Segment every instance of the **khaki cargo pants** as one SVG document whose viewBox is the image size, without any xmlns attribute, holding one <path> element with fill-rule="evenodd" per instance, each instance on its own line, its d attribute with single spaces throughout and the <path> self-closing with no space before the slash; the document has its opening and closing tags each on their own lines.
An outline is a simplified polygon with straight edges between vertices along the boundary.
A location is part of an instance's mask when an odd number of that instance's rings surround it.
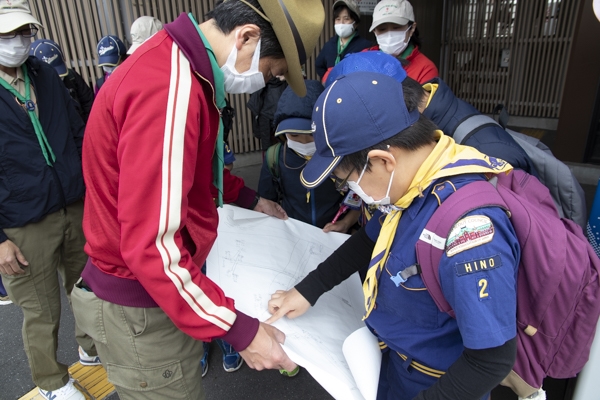
<svg viewBox="0 0 600 400">
<path fill-rule="evenodd" d="M 60 288 L 58 273 L 61 276 L 64 288 L 69 297 L 75 283 L 79 278 L 87 260 L 87 256 L 83 250 L 85 242 L 82 228 L 83 202 L 78 201 L 57 212 L 48 215 L 40 221 L 17 228 L 7 228 L 3 229 L 8 238 L 17 245 L 28 262 L 28 266 L 21 266 L 26 273 L 22 275 L 2 275 L 2 281 L 11 300 L 22 309 L 24 318 L 22 332 L 25 351 L 27 355 L 33 380 L 36 385 L 45 390 L 55 390 L 65 385 L 69 380 L 68 367 L 57 361 L 58 333 L 61 310 Z M 76 340 L 89 355 L 96 355 L 92 340 L 76 328 Z"/>
<path fill-rule="evenodd" d="M 73 310 L 79 327 L 93 338 L 101 360 L 107 372 L 109 382 L 115 386 L 121 400 L 145 399 L 152 400 L 177 399 L 204 400 L 205 396 L 202 384 L 202 373 L 200 363 L 203 353 L 203 345 L 178 329 L 164 312 L 159 308 L 141 308 L 122 306 L 99 299 L 93 292 L 76 285 L 72 293 Z"/>
</svg>

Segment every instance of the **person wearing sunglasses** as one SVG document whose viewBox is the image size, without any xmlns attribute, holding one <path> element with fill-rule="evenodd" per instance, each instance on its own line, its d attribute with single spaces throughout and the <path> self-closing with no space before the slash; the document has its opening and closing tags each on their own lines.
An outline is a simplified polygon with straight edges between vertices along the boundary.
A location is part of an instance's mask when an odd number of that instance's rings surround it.
<svg viewBox="0 0 600 400">
<path fill-rule="evenodd" d="M 28 2 L 23 0 L 0 0 L 0 122 L 0 157 L 2 164 L 0 171 L 0 271 L 3 283 L 10 298 L 23 312 L 23 340 L 33 380 L 43 399 L 58 399 L 83 400 L 85 396 L 74 387 L 66 365 L 57 360 L 58 336 L 61 308 L 59 274 L 68 297 L 88 260 L 83 248 L 85 241 L 82 229 L 84 185 L 81 163 L 84 124 L 75 107 L 74 102 L 54 68 L 41 60 L 29 56 L 31 41 L 42 24 L 31 14 Z M 100 364 L 93 342 L 81 333 L 76 335 L 80 350 L 81 361 L 93 365 Z"/>
</svg>

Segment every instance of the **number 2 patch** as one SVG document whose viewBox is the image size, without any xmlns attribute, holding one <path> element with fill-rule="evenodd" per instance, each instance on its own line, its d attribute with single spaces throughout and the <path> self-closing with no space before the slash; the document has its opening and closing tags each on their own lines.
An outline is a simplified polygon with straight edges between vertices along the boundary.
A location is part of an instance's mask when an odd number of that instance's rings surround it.
<svg viewBox="0 0 600 400">
<path fill-rule="evenodd" d="M 490 299 L 490 291 L 489 277 L 484 277 L 486 278 L 479 278 L 476 280 L 477 284 L 478 299 L 481 301 Z"/>
</svg>

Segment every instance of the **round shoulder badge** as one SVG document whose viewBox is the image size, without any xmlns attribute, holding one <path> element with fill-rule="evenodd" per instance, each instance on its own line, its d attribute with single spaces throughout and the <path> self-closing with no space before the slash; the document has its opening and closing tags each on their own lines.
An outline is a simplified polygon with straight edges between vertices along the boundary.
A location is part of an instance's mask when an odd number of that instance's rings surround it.
<svg viewBox="0 0 600 400">
<path fill-rule="evenodd" d="M 493 239 L 494 233 L 494 228 L 490 219 L 486 216 L 468 216 L 458 221 L 453 227 L 446 241 L 446 253 L 449 258 L 461 252 L 481 245 L 489 242 Z"/>
</svg>

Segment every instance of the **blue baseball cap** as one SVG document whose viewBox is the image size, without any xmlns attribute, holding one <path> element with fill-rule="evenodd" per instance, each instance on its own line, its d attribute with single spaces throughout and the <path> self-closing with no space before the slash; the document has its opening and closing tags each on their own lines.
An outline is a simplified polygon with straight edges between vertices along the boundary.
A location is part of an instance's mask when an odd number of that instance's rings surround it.
<svg viewBox="0 0 600 400">
<path fill-rule="evenodd" d="M 98 66 L 117 66 L 122 57 L 126 55 L 126 48 L 123 42 L 117 37 L 113 35 L 109 35 L 102 38 L 97 45 L 97 52 L 99 57 Z"/>
<path fill-rule="evenodd" d="M 275 136 L 288 133 L 293 134 L 313 134 L 311 125 L 313 108 L 319 96 L 324 90 L 323 86 L 319 81 L 313 80 L 306 80 L 306 96 L 302 97 L 298 96 L 289 86 L 284 90 L 278 102 L 277 109 L 274 115 L 274 125 L 276 125 Z"/>
<path fill-rule="evenodd" d="M 338 77 L 320 96 L 313 109 L 312 124 L 316 151 L 301 173 L 301 183 L 309 189 L 316 187 L 331 175 L 344 156 L 352 154 L 380 143 L 396 135 L 409 127 L 420 118 L 418 109 L 409 112 L 404 101 L 402 84 L 389 76 L 371 72 L 357 72 Z"/>
<path fill-rule="evenodd" d="M 51 65 L 56 70 L 60 77 L 65 77 L 68 73 L 66 65 L 64 61 L 64 55 L 60 46 L 54 41 L 47 39 L 38 39 L 31 44 L 30 50 L 29 54 Z"/>
<path fill-rule="evenodd" d="M 375 72 L 390 76 L 399 82 L 403 82 L 407 75 L 399 60 L 391 55 L 378 51 L 365 51 L 346 55 L 330 72 L 325 83 L 325 87 L 327 87 L 340 76 L 344 75 L 348 75 L 352 73 L 361 71 L 366 72 Z"/>
</svg>

